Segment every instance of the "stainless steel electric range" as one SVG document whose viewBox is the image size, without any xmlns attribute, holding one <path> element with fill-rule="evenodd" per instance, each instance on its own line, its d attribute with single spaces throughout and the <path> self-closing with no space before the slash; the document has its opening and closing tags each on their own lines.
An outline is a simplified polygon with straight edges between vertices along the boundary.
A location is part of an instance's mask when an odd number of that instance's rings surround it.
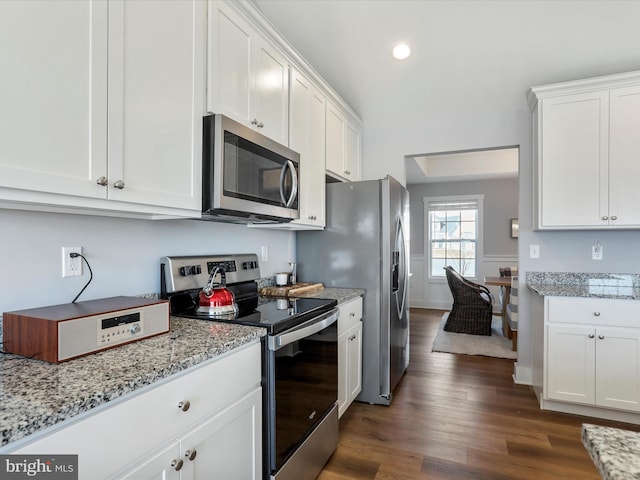
<svg viewBox="0 0 640 480">
<path fill-rule="evenodd" d="M 255 254 L 221 255 L 166 257 L 161 259 L 161 297 L 170 301 L 171 315 L 263 327 L 268 331 L 263 343 L 263 448 L 264 478 L 282 480 L 313 480 L 338 445 L 338 421 L 337 398 L 338 381 L 337 326 L 338 311 L 335 300 L 296 298 L 267 298 L 259 296 L 257 282 L 260 277 L 258 259 Z M 210 281 L 210 275 L 216 268 L 225 270 L 226 286 L 234 294 L 238 313 L 215 316 L 196 313 L 201 289 Z"/>
</svg>

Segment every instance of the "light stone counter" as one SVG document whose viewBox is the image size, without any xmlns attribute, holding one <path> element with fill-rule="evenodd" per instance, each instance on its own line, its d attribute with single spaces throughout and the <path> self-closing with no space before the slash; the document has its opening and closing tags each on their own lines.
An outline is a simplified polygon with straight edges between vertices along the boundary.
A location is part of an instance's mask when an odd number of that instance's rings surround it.
<svg viewBox="0 0 640 480">
<path fill-rule="evenodd" d="M 364 295 L 365 291 L 364 289 L 347 288 L 337 288 L 329 287 L 331 288 L 326 288 L 309 292 L 305 292 L 295 295 L 296 297 L 305 298 L 316 298 L 334 300 L 341 304 Z"/>
<path fill-rule="evenodd" d="M 586 297 L 591 298 L 626 299 L 640 300 L 640 274 L 618 274 L 547 272 L 527 272 L 526 277 L 527 286 L 532 290 L 542 296 Z"/>
<path fill-rule="evenodd" d="M 259 340 L 266 332 L 263 328 L 249 327 L 217 322 L 171 317 L 171 332 L 55 365 L 10 354 L 0 355 L 0 424 L 2 431 L 1 446 L 56 424 L 200 363 L 226 353 L 236 348 Z"/>
<path fill-rule="evenodd" d="M 582 424 L 582 442 L 604 480 L 631 480 L 640 478 L 640 433 L 616 428 L 587 424 Z"/>
</svg>

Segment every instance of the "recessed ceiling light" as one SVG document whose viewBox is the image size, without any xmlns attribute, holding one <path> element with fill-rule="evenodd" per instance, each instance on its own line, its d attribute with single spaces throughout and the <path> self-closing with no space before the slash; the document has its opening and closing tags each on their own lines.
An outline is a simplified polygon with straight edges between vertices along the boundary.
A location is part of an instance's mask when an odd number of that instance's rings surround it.
<svg viewBox="0 0 640 480">
<path fill-rule="evenodd" d="M 399 43 L 393 48 L 392 53 L 393 57 L 398 60 L 404 60 L 408 58 L 411 54 L 411 50 L 409 46 L 407 44 L 403 43 Z"/>
</svg>

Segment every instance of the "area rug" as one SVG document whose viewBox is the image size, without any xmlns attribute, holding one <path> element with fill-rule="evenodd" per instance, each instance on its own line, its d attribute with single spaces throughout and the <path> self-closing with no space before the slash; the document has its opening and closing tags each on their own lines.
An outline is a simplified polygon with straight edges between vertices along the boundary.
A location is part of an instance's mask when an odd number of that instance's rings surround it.
<svg viewBox="0 0 640 480">
<path fill-rule="evenodd" d="M 517 352 L 512 351 L 512 342 L 502 334 L 502 319 L 498 316 L 494 316 L 492 320 L 492 331 L 491 336 L 484 336 L 450 332 L 444 331 L 444 326 L 448 317 L 449 311 L 443 315 L 432 348 L 432 352 L 439 352 L 463 354 L 515 359 L 517 358 Z"/>
</svg>

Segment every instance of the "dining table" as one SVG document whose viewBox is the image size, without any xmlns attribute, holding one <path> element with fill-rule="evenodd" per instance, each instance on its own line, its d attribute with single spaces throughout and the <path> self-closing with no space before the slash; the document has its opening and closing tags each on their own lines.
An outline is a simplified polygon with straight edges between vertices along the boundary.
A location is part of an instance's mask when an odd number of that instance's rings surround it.
<svg viewBox="0 0 640 480">
<path fill-rule="evenodd" d="M 502 277 L 498 276 L 484 276 L 484 285 L 504 287 L 504 295 L 501 308 L 502 326 L 503 335 L 507 338 L 512 339 L 512 333 L 508 323 L 507 306 L 510 302 L 511 284 L 511 276 L 506 276 Z"/>
</svg>

